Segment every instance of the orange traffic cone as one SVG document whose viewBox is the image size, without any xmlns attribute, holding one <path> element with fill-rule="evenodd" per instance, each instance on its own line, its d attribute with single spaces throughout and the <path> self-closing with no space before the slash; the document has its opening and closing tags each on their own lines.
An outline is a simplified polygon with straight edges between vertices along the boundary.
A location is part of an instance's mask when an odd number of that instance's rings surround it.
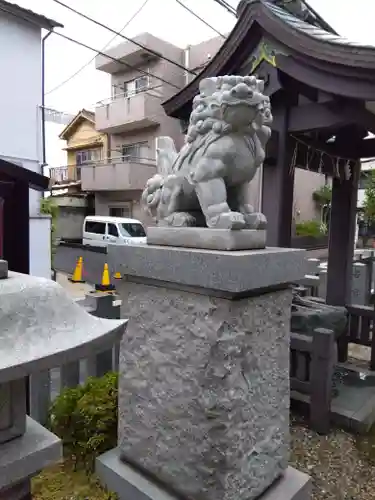
<svg viewBox="0 0 375 500">
<path fill-rule="evenodd" d="M 96 285 L 95 288 L 98 291 L 111 291 L 115 290 L 115 286 L 110 283 L 110 277 L 109 273 L 108 264 L 106 263 L 105 262 L 104 266 L 101 283 L 100 285 Z"/>
<path fill-rule="evenodd" d="M 83 258 L 81 257 L 79 257 L 75 268 L 73 274 L 69 279 L 72 283 L 82 283 L 86 282 L 83 280 Z"/>
<path fill-rule="evenodd" d="M 122 277 L 120 272 L 116 272 L 113 277 L 115 278 L 113 279 L 122 279 Z"/>
</svg>

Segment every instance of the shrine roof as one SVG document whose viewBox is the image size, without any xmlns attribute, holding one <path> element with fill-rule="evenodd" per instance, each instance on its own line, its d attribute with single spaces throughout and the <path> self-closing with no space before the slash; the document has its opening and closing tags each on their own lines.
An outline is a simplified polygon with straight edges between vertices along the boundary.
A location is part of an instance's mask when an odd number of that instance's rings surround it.
<svg viewBox="0 0 375 500">
<path fill-rule="evenodd" d="M 260 0 L 263 5 L 266 6 L 269 11 L 281 20 L 290 26 L 306 35 L 328 43 L 375 49 L 375 46 L 363 44 L 359 42 L 353 41 L 315 25 L 298 18 L 281 7 L 266 0 Z"/>
<path fill-rule="evenodd" d="M 16 4 L 9 2 L 5 0 L 0 0 L 0 10 L 3 12 L 8 13 L 37 25 L 44 29 L 51 30 L 57 27 L 63 27 L 62 24 L 47 17 L 43 15 L 35 13 L 29 9 L 24 8 Z"/>
<path fill-rule="evenodd" d="M 164 109 L 167 114 L 178 118 L 185 114 L 192 100 L 198 92 L 200 80 L 209 77 L 237 73 L 242 74 L 244 65 L 264 37 L 279 52 L 276 56 L 275 66 L 296 79 L 319 89 L 319 79 L 323 82 L 320 89 L 335 94 L 335 89 L 344 97 L 365 99 L 371 101 L 375 90 L 375 46 L 366 45 L 341 37 L 323 20 L 315 13 L 306 20 L 296 15 L 268 0 L 243 0 L 238 7 L 238 21 L 223 45 L 205 68 L 191 82 L 163 104 Z"/>
<path fill-rule="evenodd" d="M 49 188 L 50 180 L 49 178 L 43 175 L 28 169 L 22 166 L 21 164 L 15 163 L 4 158 L 0 157 L 0 180 L 3 180 L 4 177 L 12 182 L 20 182 L 27 185 L 31 188 L 38 191 L 44 191 Z"/>
</svg>

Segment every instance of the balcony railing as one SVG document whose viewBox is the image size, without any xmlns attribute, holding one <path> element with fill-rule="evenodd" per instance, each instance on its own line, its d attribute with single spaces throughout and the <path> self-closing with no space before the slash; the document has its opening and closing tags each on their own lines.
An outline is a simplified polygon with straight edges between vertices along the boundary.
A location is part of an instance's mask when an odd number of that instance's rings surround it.
<svg viewBox="0 0 375 500">
<path fill-rule="evenodd" d="M 50 177 L 53 181 L 53 185 L 63 185 L 81 181 L 80 172 L 80 167 L 73 165 L 65 166 L 50 168 Z"/>
<path fill-rule="evenodd" d="M 138 91 L 118 94 L 110 98 L 98 102 L 95 109 L 95 119 L 97 131 L 109 133 L 119 133 L 157 125 L 159 125 L 165 116 L 161 103 L 161 97 L 155 88 L 145 88 Z"/>
<path fill-rule="evenodd" d="M 114 191 L 123 190 L 142 190 L 148 179 L 156 173 L 156 162 L 154 159 L 131 156 L 117 156 L 91 164 L 81 166 L 81 177 L 82 181 L 81 186 L 83 191 L 106 191 L 110 190 Z"/>
<path fill-rule="evenodd" d="M 133 90 L 131 90 L 114 94 L 112 97 L 101 100 L 96 103 L 97 107 L 103 106 L 111 103 L 117 100 L 124 99 L 130 99 L 138 95 L 145 93 L 157 98 L 162 99 L 163 97 L 158 90 L 161 88 L 161 84 L 156 86 L 147 86 Z"/>
<path fill-rule="evenodd" d="M 53 189 L 57 189 L 65 185 L 80 182 L 82 191 L 121 190 L 139 190 L 143 189 L 147 181 L 156 171 L 156 160 L 150 158 L 130 155 L 124 156 L 121 155 L 93 162 L 89 162 L 82 165 L 68 166 L 63 166 L 50 169 L 50 176 L 53 181 Z"/>
</svg>

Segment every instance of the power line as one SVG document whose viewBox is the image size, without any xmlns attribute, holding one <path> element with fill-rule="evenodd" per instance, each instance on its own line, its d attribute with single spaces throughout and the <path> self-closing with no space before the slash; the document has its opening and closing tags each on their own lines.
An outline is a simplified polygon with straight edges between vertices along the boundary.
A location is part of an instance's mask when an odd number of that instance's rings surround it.
<svg viewBox="0 0 375 500">
<path fill-rule="evenodd" d="M 69 77 L 49 91 L 44 94 L 48 95 L 54 92 L 69 82 L 93 62 L 95 61 L 96 55 L 90 59 L 90 60 L 74 73 Z M 145 0 L 144 2 L 133 15 L 126 23 L 120 31 L 120 33 L 129 26 L 129 25 L 140 13 L 150 0 Z M 102 49 L 103 52 L 117 37 L 115 34 L 109 41 Z"/>
<path fill-rule="evenodd" d="M 176 0 L 177 3 L 187 11 L 198 19 L 208 27 L 212 30 L 214 31 L 220 36 L 225 39 L 226 39 L 226 36 L 224 35 L 216 29 L 204 19 L 197 14 L 180 0 Z"/>
<path fill-rule="evenodd" d="M 147 76 L 150 76 L 159 80 L 179 90 L 182 90 L 178 86 L 166 80 L 159 76 L 153 74 L 149 72 L 137 67 L 124 62 L 105 53 L 85 44 L 84 43 L 69 37 L 59 32 L 55 32 L 53 33 L 71 42 L 81 46 L 92 51 L 97 52 L 97 54 L 104 56 L 109 59 L 115 62 L 123 65 L 130 69 L 137 71 Z"/>
<path fill-rule="evenodd" d="M 150 72 L 124 62 L 120 60 L 94 48 L 59 32 L 53 31 L 54 34 L 63 38 L 69 41 L 85 48 L 105 57 L 130 69 L 134 70 L 147 76 L 150 76 L 171 86 L 177 89 L 177 90 L 181 90 L 181 88 L 159 76 L 155 75 Z M 40 27 L 40 25 L 23 16 L 18 13 L 17 14 L 9 12 L 0 6 L 0 11 L 4 12 L 13 16 L 14 17 L 21 19 L 27 22 L 36 26 Z"/>
<path fill-rule="evenodd" d="M 213 0 L 222 7 L 224 8 L 230 13 L 235 16 L 237 16 L 236 11 L 235 9 L 224 0 Z"/>
<path fill-rule="evenodd" d="M 191 74 L 196 75 L 196 73 L 177 62 L 172 60 L 165 56 L 161 55 L 161 54 L 126 36 L 121 33 L 116 31 L 102 23 L 73 8 L 59 0 L 51 0 L 64 7 L 87 20 L 105 29 L 135 45 L 141 48 L 147 52 L 170 63 L 179 68 Z"/>
</svg>

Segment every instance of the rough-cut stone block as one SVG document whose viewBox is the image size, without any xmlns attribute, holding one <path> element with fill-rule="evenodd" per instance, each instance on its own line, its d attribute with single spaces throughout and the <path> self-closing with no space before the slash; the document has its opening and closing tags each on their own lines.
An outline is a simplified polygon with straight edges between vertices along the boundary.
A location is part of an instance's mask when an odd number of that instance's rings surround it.
<svg viewBox="0 0 375 500">
<path fill-rule="evenodd" d="M 256 293 L 298 281 L 304 276 L 307 268 L 306 254 L 304 250 L 276 248 L 267 248 L 262 250 L 226 251 L 203 250 L 143 245 L 130 245 L 118 246 L 110 245 L 108 249 L 108 259 L 112 266 L 128 279 L 136 279 L 177 284 L 177 288 L 188 287 L 193 287 L 230 295 L 249 293 Z"/>
<path fill-rule="evenodd" d="M 109 491 L 115 492 L 120 500 L 178 500 L 173 496 L 154 483 L 137 470 L 119 460 L 119 450 L 115 448 L 97 458 L 96 463 L 96 472 L 101 481 L 105 484 Z M 311 496 L 311 478 L 305 474 L 298 471 L 291 467 L 288 467 L 284 474 L 266 491 L 256 500 L 310 500 Z"/>
<path fill-rule="evenodd" d="M 264 249 L 266 246 L 266 230 L 236 230 L 190 227 L 169 227 L 157 226 L 147 228 L 147 243 L 151 245 L 158 245 L 201 249 L 222 250 L 231 251 L 235 250 Z"/>
<path fill-rule="evenodd" d="M 29 477 L 33 476 L 39 471 L 55 463 L 61 459 L 62 455 L 62 448 L 60 439 L 33 420 L 27 417 L 26 424 L 26 431 L 23 436 L 2 445 L 0 456 L 0 492 L 11 485 L 15 485 Z"/>
<path fill-rule="evenodd" d="M 8 262 L 0 259 L 0 279 L 6 279 L 8 276 Z"/>
<path fill-rule="evenodd" d="M 26 424 L 26 394 L 25 379 L 20 379 L 15 381 L 0 384 L 0 445 L 3 443 L 20 436 L 25 432 Z"/>
<path fill-rule="evenodd" d="M 119 416 L 119 446 L 124 459 L 146 470 L 177 492 L 193 500 L 251 500 L 257 498 L 287 468 L 289 428 L 289 330 L 292 293 L 288 289 L 234 301 L 170 289 L 150 286 L 123 281 L 118 289 L 123 299 L 123 315 L 131 318 L 120 349 Z"/>
</svg>

